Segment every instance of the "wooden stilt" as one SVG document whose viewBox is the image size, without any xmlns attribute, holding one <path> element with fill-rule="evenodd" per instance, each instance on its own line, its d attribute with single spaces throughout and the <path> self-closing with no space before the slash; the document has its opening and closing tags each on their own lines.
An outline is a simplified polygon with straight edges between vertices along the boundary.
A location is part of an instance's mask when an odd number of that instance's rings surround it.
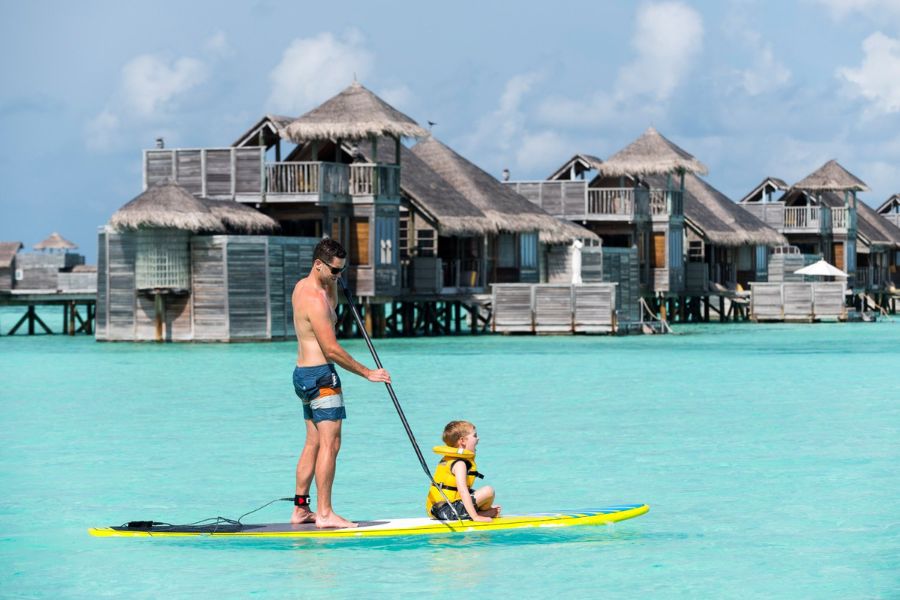
<svg viewBox="0 0 900 600">
<path fill-rule="evenodd" d="M 154 296 L 154 312 L 155 334 L 155 341 L 159 342 L 163 342 L 163 329 L 164 307 L 164 302 L 162 294 L 157 291 Z"/>
<path fill-rule="evenodd" d="M 77 312 L 76 303 L 72 302 L 69 308 L 68 335 L 73 336 L 75 335 L 75 319 Z"/>
</svg>

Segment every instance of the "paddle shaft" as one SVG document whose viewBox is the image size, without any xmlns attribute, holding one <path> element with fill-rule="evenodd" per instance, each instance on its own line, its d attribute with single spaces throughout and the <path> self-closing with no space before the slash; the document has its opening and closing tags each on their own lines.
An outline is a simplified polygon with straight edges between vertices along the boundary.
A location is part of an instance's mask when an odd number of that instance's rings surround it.
<svg viewBox="0 0 900 600">
<path fill-rule="evenodd" d="M 431 484 L 435 487 L 448 503 L 459 521 L 462 521 L 455 508 L 437 484 L 434 479 L 411 429 L 404 412 L 390 382 L 385 382 L 386 387 L 419 461 Z M 354 318 L 363 336 L 378 369 L 382 369 L 383 367 L 373 344 L 352 298 L 349 290 L 341 277 L 337 280 L 344 294 Z"/>
</svg>

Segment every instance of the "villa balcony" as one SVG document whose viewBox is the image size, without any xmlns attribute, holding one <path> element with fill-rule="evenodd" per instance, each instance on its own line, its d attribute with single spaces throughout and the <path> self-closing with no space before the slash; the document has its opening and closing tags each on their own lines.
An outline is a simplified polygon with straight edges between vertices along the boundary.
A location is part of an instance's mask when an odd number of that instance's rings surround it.
<svg viewBox="0 0 900 600">
<path fill-rule="evenodd" d="M 280 203 L 295 202 L 321 204 L 349 202 L 356 197 L 399 200 L 400 186 L 400 166 L 366 163 L 348 164 L 318 161 L 266 163 L 262 148 L 209 148 L 205 149 L 161 149 L 144 151 L 144 188 L 166 181 L 174 181 L 195 195 L 218 199 L 229 199 L 251 203 Z"/>
<path fill-rule="evenodd" d="M 505 182 L 518 193 L 553 216 L 575 221 L 595 221 L 631 223 L 647 216 L 666 217 L 683 214 L 683 197 L 681 192 L 676 190 L 621 188 L 588 188 L 585 181 L 519 181 L 521 182 Z"/>
<path fill-rule="evenodd" d="M 823 212 L 820 207 L 814 206 L 807 207 L 784 207 L 784 220 L 783 231 L 786 233 L 819 233 L 824 231 Z"/>
</svg>

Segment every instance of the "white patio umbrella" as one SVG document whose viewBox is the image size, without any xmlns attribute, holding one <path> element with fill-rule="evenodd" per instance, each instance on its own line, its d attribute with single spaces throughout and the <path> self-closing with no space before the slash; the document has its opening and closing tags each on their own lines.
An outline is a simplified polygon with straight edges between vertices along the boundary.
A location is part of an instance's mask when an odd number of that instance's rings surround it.
<svg viewBox="0 0 900 600">
<path fill-rule="evenodd" d="M 846 278 L 848 275 L 843 271 L 832 265 L 823 259 L 795 271 L 793 272 L 796 274 L 814 276 L 823 276 L 842 277 Z"/>
</svg>

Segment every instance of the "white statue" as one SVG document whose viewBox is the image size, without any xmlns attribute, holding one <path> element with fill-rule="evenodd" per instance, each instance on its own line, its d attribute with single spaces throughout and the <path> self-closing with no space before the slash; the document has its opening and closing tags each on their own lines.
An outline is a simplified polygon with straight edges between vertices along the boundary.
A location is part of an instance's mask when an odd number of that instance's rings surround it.
<svg viewBox="0 0 900 600">
<path fill-rule="evenodd" d="M 572 258 L 571 262 L 572 268 L 572 285 L 582 285 L 582 276 L 581 272 L 582 268 L 582 255 L 581 250 L 584 245 L 582 241 L 578 239 L 575 239 L 572 244 L 571 251 Z"/>
</svg>

